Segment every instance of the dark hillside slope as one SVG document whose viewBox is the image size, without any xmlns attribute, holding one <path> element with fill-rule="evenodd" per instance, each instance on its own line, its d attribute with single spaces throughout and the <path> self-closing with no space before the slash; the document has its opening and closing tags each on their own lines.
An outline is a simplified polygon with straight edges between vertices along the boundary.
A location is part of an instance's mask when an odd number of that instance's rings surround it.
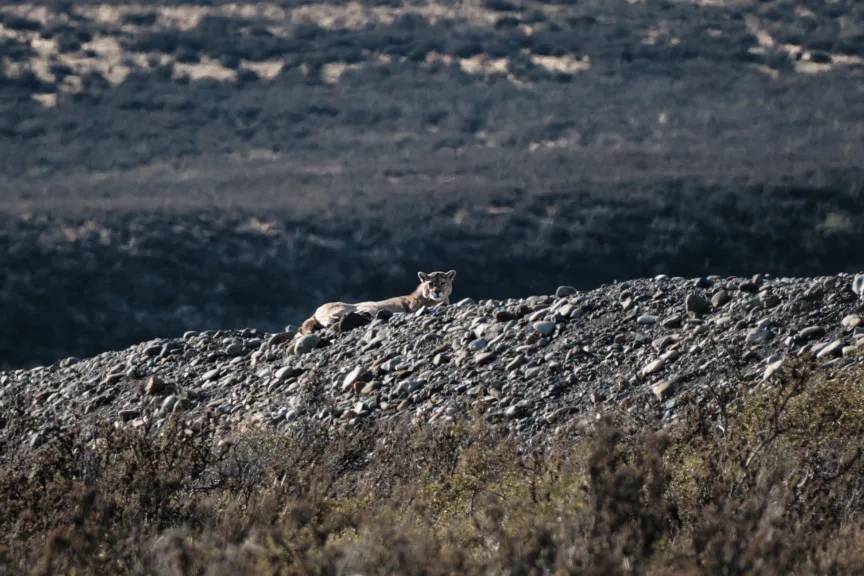
<svg viewBox="0 0 864 576">
<path fill-rule="evenodd" d="M 194 329 L 250 326 L 271 330 L 296 322 L 324 299 L 385 297 L 411 288 L 417 269 L 454 268 L 459 271 L 459 296 L 502 298 L 544 292 L 561 283 L 589 287 L 618 278 L 671 274 L 827 274 L 862 266 L 861 204 L 864 115 L 864 13 L 857 3 L 757 2 L 721 7 L 669 2 L 487 3 L 251 3 L 232 7 L 225 3 L 64 4 L 44 1 L 36 11 L 12 5 L 0 8 L 3 29 L 0 101 L 0 321 L 11 328 L 0 335 L 0 365 L 22 366 L 121 348 L 146 339 Z"/>
</svg>

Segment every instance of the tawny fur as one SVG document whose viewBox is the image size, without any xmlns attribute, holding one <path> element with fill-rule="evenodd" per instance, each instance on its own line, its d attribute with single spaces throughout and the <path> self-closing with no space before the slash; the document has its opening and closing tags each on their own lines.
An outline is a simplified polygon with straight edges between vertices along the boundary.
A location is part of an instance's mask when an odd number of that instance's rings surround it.
<svg viewBox="0 0 864 576">
<path fill-rule="evenodd" d="M 346 314 L 350 312 L 366 312 L 374 316 L 381 310 L 388 310 L 395 313 L 406 313 L 413 312 L 422 307 L 449 305 L 449 298 L 453 290 L 453 282 L 456 272 L 452 270 L 447 272 L 434 272 L 427 274 L 423 272 L 418 272 L 418 277 L 421 281 L 420 285 L 409 295 L 395 297 L 380 301 L 370 301 L 355 303 L 333 302 L 320 306 L 310 318 L 303 322 L 300 333 L 307 334 L 335 324 Z"/>
</svg>

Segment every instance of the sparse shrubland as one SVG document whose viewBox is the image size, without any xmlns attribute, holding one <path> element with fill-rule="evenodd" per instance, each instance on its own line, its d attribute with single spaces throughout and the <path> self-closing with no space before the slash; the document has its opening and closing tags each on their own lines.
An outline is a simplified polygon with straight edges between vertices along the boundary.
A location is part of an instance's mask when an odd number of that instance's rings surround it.
<svg viewBox="0 0 864 576">
<path fill-rule="evenodd" d="M 107 426 L 55 432 L 34 454 L 21 451 L 27 410 L 3 414 L 0 450 L 0 563 L 5 573 L 74 574 L 852 574 L 864 568 L 864 532 L 860 529 L 864 414 L 864 373 L 856 368 L 832 374 L 799 359 L 768 383 L 750 387 L 735 375 L 713 381 L 711 400 L 690 406 L 686 417 L 664 431 L 636 427 L 624 412 L 563 424 L 545 442 L 529 446 L 490 425 L 467 420 L 443 427 L 417 427 L 401 420 L 339 433 L 307 421 L 294 436 L 246 435 L 220 445 L 209 423 L 189 436 L 169 422 L 159 436 L 145 429 L 119 431 Z"/>
</svg>

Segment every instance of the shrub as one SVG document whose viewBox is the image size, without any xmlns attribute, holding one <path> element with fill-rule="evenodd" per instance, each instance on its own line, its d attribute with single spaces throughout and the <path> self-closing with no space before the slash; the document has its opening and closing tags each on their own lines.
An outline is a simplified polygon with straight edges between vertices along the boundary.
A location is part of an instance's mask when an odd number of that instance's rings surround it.
<svg viewBox="0 0 864 576">
<path fill-rule="evenodd" d="M 301 420 L 289 437 L 259 429 L 221 440 L 216 417 L 205 418 L 193 429 L 172 418 L 162 428 L 116 429 L 108 423 L 81 419 L 78 428 L 46 428 L 42 445 L 30 453 L 27 430 L 32 426 L 24 398 L 7 405 L 0 423 L 0 564 L 12 573 L 75 574 L 261 574 L 414 573 L 437 574 L 682 574 L 686 573 L 765 574 L 853 573 L 864 567 L 861 544 L 862 438 L 864 427 L 864 382 L 861 370 L 831 374 L 803 360 L 792 364 L 769 383 L 753 382 L 736 375 L 709 381 L 707 400 L 690 403 L 680 423 L 665 427 L 650 418 L 641 424 L 623 413 L 567 422 L 532 447 L 491 424 L 468 420 L 440 426 L 414 425 L 403 419 L 345 430 L 326 428 L 313 419 Z"/>
</svg>

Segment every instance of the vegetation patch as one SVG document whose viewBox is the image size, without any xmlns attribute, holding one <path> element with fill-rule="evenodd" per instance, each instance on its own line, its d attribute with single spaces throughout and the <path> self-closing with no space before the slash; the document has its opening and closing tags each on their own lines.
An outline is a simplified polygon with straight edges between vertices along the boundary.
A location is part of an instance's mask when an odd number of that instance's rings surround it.
<svg viewBox="0 0 864 576">
<path fill-rule="evenodd" d="M 439 427 L 417 426 L 402 420 L 340 432 L 324 428 L 308 418 L 293 436 L 249 434 L 220 441 L 209 421 L 190 434 L 168 419 L 163 428 L 116 429 L 93 421 L 75 429 L 55 429 L 35 451 L 23 446 L 28 411 L 21 401 L 0 420 L 0 566 L 8 574 L 544 574 L 852 574 L 864 567 L 861 540 L 862 441 L 864 372 L 856 368 L 831 374 L 803 360 L 793 363 L 768 385 L 712 384 L 711 400 L 690 406 L 688 417 L 666 430 L 634 425 L 624 413 L 568 422 L 533 447 L 489 424 L 467 420 Z"/>
</svg>

